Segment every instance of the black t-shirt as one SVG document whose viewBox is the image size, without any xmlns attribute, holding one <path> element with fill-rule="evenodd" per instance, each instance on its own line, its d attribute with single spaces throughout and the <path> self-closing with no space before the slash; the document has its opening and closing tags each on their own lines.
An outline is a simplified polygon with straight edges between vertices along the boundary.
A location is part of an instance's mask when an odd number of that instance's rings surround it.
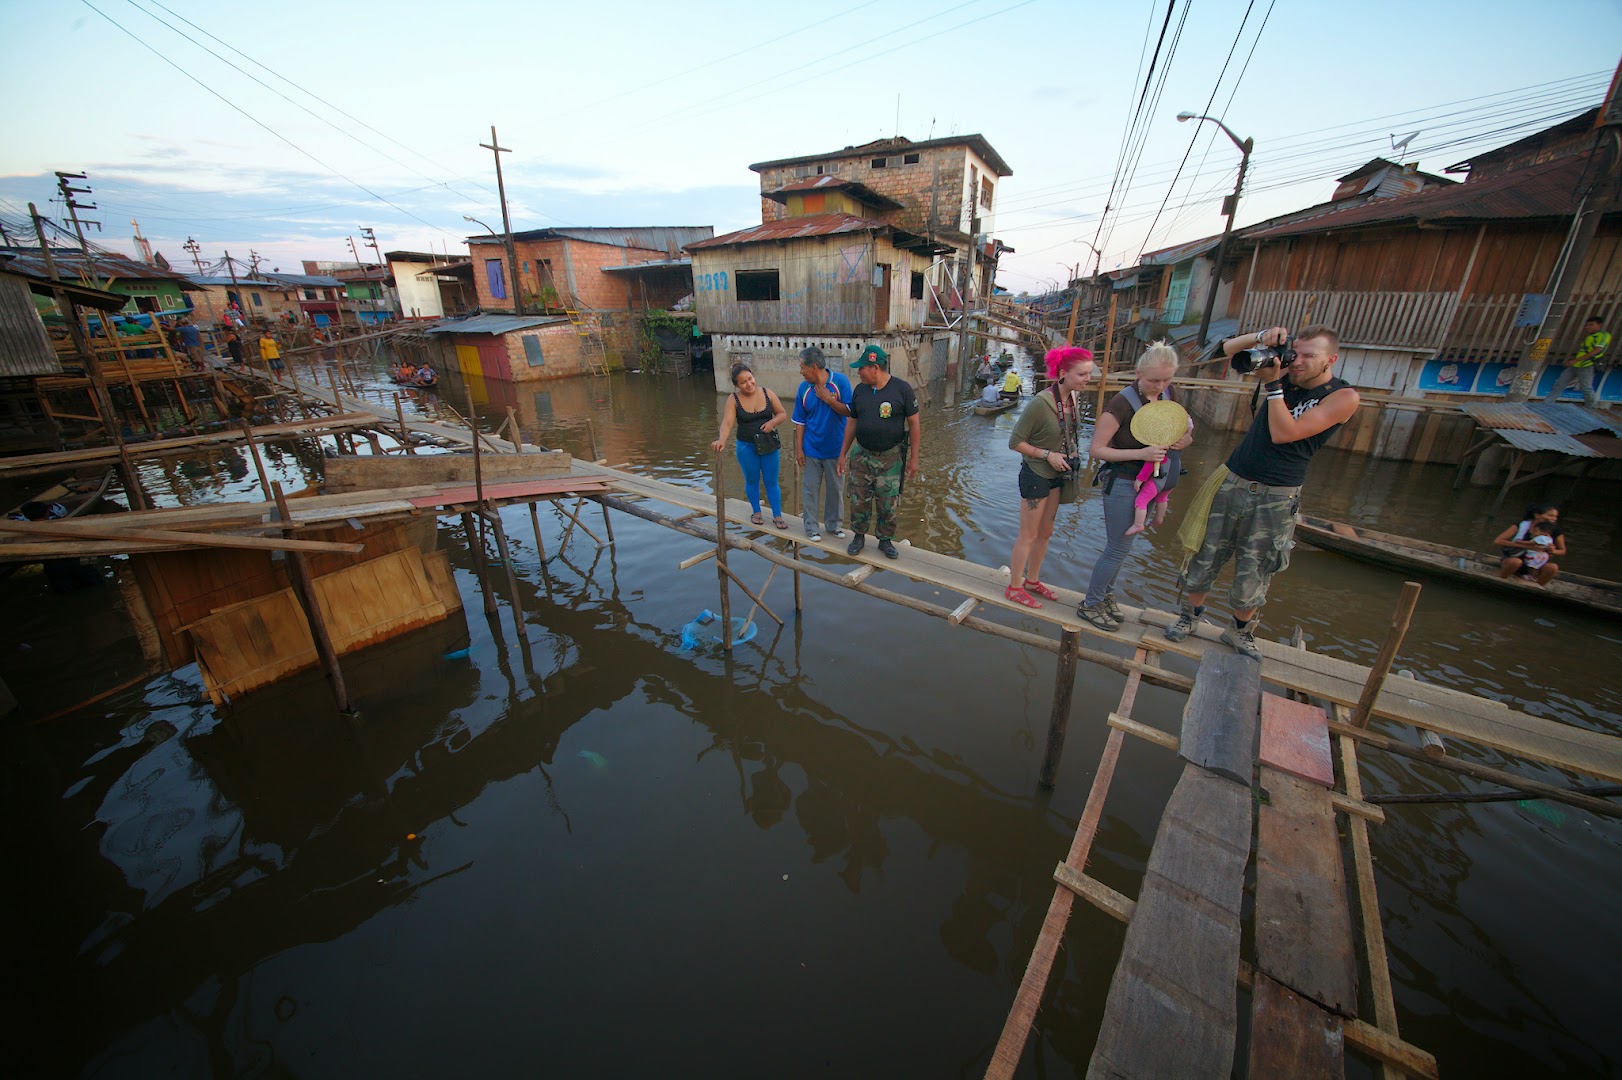
<svg viewBox="0 0 1622 1080">
<path fill-rule="evenodd" d="M 900 444 L 907 436 L 906 419 L 919 411 L 911 384 L 893 375 L 881 389 L 861 383 L 854 387 L 849 409 L 856 422 L 855 439 L 862 447 L 873 452 L 887 451 Z"/>
<path fill-rule="evenodd" d="M 1292 442 L 1275 444 L 1271 438 L 1267 404 L 1265 400 L 1244 439 L 1226 461 L 1227 468 L 1240 478 L 1272 486 L 1300 486 L 1304 481 L 1310 459 L 1341 425 L 1336 424 L 1310 437 Z M 1298 389 L 1286 377 L 1283 384 L 1285 405 L 1297 419 L 1335 391 L 1350 385 L 1336 377 L 1312 389 Z"/>
</svg>

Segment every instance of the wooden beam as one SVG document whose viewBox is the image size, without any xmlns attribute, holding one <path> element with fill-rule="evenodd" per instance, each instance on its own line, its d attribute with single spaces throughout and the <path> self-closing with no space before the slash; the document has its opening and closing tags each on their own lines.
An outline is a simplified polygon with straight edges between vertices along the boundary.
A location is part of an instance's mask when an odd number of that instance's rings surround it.
<svg viewBox="0 0 1622 1080">
<path fill-rule="evenodd" d="M 85 519 L 33 522 L 0 519 L 0 532 L 78 540 L 101 540 L 179 544 L 191 547 L 211 547 L 241 549 L 358 554 L 364 550 L 363 545 L 269 537 L 139 528 L 122 528 L 91 523 Z M 0 559 L 5 556 L 8 545 L 0 544 Z"/>
<path fill-rule="evenodd" d="M 1176 752 L 1180 744 L 1179 736 L 1111 712 L 1106 719 L 1108 726 L 1136 736 L 1154 744 Z"/>
<path fill-rule="evenodd" d="M 703 551 L 678 563 L 678 570 L 686 570 L 707 560 L 716 557 L 716 550 L 712 548 Z"/>
<path fill-rule="evenodd" d="M 1353 712 L 1351 723 L 1357 727 L 1367 727 L 1376 701 L 1387 674 L 1410 624 L 1413 612 L 1422 589 L 1422 585 L 1408 580 L 1404 584 L 1385 639 L 1371 669 L 1359 700 Z"/>
<path fill-rule="evenodd" d="M 952 626 L 960 625 L 978 606 L 980 602 L 977 598 L 970 597 L 957 606 L 946 619 Z M 798 551 L 798 544 L 794 549 Z"/>
<path fill-rule="evenodd" d="M 1058 863 L 1052 876 L 1057 883 L 1123 923 L 1129 923 L 1136 906 L 1136 901 L 1064 863 Z"/>
</svg>

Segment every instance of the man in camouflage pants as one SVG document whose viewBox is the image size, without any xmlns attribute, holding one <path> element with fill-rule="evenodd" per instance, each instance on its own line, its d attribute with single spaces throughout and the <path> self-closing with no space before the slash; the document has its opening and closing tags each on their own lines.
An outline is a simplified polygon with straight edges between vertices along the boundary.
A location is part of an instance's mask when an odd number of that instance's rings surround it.
<svg viewBox="0 0 1622 1080">
<path fill-rule="evenodd" d="M 1204 602 L 1222 565 L 1231 558 L 1235 565 L 1231 591 L 1232 623 L 1220 637 L 1242 655 L 1261 661 L 1254 633 L 1271 576 L 1287 567 L 1301 491 L 1311 457 L 1358 408 L 1358 392 L 1330 372 L 1338 354 L 1338 335 L 1326 326 L 1304 328 L 1292 344 L 1287 328 L 1277 327 L 1223 341 L 1221 351 L 1228 356 L 1260 349 L 1253 372 L 1263 384 L 1264 401 L 1243 441 L 1228 457 L 1211 505 L 1203 542 L 1185 569 L 1180 583 L 1188 592 L 1177 619 L 1163 631 L 1168 639 L 1178 642 L 1192 633 L 1204 611 Z"/>
<path fill-rule="evenodd" d="M 886 351 L 870 344 L 850 366 L 856 370 L 861 384 L 853 390 L 837 472 L 850 475 L 846 485 L 853 538 L 846 551 L 853 556 L 862 550 L 871 525 L 881 553 L 893 560 L 899 556 L 893 541 L 896 529 L 896 509 L 904 479 L 918 474 L 920 427 L 915 393 L 909 383 L 888 373 Z"/>
</svg>

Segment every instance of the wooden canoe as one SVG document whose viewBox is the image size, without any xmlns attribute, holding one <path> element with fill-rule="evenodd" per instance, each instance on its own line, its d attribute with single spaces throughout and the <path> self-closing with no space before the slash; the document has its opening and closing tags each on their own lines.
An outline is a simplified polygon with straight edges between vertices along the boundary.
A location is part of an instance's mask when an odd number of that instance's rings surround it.
<svg viewBox="0 0 1622 1080">
<path fill-rule="evenodd" d="M 984 416 L 995 415 L 1012 408 L 1018 403 L 1014 399 L 1001 399 L 992 403 L 981 402 L 973 407 L 976 415 Z"/>
<path fill-rule="evenodd" d="M 1540 602 L 1551 602 L 1609 615 L 1622 615 L 1622 584 L 1562 571 L 1547 587 L 1539 587 L 1527 581 L 1497 577 L 1501 559 L 1495 554 L 1438 544 L 1298 514 L 1296 537 L 1310 544 L 1379 565 L 1405 570 L 1415 570 L 1439 577 Z"/>
<path fill-rule="evenodd" d="M 109 469 L 102 475 L 90 477 L 66 479 L 36 494 L 30 501 L 60 507 L 63 512 L 55 516 L 54 520 L 76 517 L 93 511 L 100 502 L 115 479 L 116 471 Z M 7 516 L 20 519 L 24 517 L 22 503 L 8 511 Z"/>
</svg>

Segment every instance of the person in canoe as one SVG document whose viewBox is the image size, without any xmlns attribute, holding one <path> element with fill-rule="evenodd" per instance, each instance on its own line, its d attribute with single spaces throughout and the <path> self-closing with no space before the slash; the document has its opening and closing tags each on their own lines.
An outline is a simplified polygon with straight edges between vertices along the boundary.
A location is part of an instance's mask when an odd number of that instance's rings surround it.
<svg viewBox="0 0 1622 1080">
<path fill-rule="evenodd" d="M 1551 504 L 1534 504 L 1527 507 L 1520 522 L 1505 529 L 1493 541 L 1502 556 L 1499 573 L 1499 578 L 1525 577 L 1544 587 L 1555 579 L 1560 566 L 1553 559 L 1565 556 L 1567 550 L 1563 534 L 1558 524 L 1560 512 L 1558 506 Z M 1542 533 L 1552 540 L 1548 545 L 1540 544 L 1534 537 L 1533 526 L 1541 523 L 1549 527 Z M 1548 555 L 1538 566 L 1528 568 L 1527 557 L 1530 552 Z"/>
</svg>

